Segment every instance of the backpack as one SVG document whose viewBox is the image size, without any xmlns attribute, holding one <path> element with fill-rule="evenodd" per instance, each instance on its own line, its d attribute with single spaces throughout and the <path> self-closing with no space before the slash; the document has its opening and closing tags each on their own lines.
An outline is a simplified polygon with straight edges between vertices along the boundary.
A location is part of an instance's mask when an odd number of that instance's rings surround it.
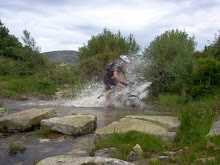
<svg viewBox="0 0 220 165">
<path fill-rule="evenodd" d="M 116 63 L 117 65 L 117 62 L 113 62 L 111 63 L 107 66 L 106 71 L 109 72 L 109 71 L 112 72 L 114 71 L 112 70 L 114 67 Z"/>
</svg>

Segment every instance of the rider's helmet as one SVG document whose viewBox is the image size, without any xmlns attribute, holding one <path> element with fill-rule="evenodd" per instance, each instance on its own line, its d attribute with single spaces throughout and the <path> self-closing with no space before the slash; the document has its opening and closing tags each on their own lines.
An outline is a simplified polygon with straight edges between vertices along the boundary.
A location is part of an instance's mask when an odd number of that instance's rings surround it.
<svg viewBox="0 0 220 165">
<path fill-rule="evenodd" d="M 120 59 L 126 62 L 127 63 L 131 62 L 129 61 L 127 56 L 123 55 L 122 56 L 121 54 Z"/>
</svg>

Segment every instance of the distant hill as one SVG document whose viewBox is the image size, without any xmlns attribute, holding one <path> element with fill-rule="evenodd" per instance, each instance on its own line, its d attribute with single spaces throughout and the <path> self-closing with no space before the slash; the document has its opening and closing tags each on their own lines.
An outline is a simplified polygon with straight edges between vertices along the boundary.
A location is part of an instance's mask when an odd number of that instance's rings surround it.
<svg viewBox="0 0 220 165">
<path fill-rule="evenodd" d="M 41 54 L 43 55 L 50 61 L 56 63 L 67 63 L 78 62 L 79 58 L 78 57 L 78 53 L 77 51 L 63 50 L 61 51 L 55 51 L 45 52 Z"/>
</svg>

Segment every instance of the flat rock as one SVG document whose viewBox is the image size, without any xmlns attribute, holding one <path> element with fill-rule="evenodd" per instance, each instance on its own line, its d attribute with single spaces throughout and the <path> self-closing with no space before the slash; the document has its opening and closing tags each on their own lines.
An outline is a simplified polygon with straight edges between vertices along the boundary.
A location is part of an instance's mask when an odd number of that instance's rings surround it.
<svg viewBox="0 0 220 165">
<path fill-rule="evenodd" d="M 53 131 L 56 131 L 64 134 L 73 135 L 81 135 L 89 133 L 95 129 L 96 127 L 96 125 L 97 117 L 94 115 L 83 113 L 76 113 L 67 116 L 61 117 L 56 117 L 44 120 L 41 121 L 41 125 L 50 127 Z"/>
<path fill-rule="evenodd" d="M 56 164 L 63 165 L 88 165 L 86 164 L 91 165 L 132 165 L 134 164 L 121 160 L 112 158 L 96 157 L 76 157 L 69 155 L 59 155 L 61 156 L 50 157 L 42 160 L 36 165 L 58 165 Z"/>
<path fill-rule="evenodd" d="M 172 141 L 174 141 L 176 135 L 176 131 L 177 131 L 180 124 L 180 122 L 177 117 L 169 116 L 146 116 L 130 115 L 116 122 L 114 122 L 110 124 L 103 128 L 96 130 L 95 135 L 95 143 L 99 140 L 103 140 L 107 139 L 107 138 L 106 134 L 110 135 L 114 132 L 126 133 L 126 132 L 135 130 L 136 131 L 152 135 L 156 137 L 165 142 Z"/>
<path fill-rule="evenodd" d="M 8 115 L 5 116 L 0 118 L 0 131 L 5 132 L 21 132 L 29 130 L 36 126 L 40 125 L 41 120 L 44 119 L 48 119 L 48 118 L 56 116 L 56 113 L 54 108 L 40 109 L 32 108 L 34 109 L 31 109 Z"/>
<path fill-rule="evenodd" d="M 218 119 L 214 122 L 212 127 L 210 131 L 207 136 L 208 137 L 219 136 L 220 134 L 220 116 L 218 116 Z"/>
</svg>

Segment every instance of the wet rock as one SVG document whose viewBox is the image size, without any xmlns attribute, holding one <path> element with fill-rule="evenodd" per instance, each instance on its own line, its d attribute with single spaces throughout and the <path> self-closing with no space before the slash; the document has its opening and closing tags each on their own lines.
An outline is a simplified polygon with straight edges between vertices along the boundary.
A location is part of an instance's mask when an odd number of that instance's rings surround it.
<svg viewBox="0 0 220 165">
<path fill-rule="evenodd" d="M 97 165 L 103 164 L 120 165 L 132 165 L 134 164 L 121 160 L 112 158 L 96 157 L 75 157 L 68 155 L 60 155 L 62 156 L 57 156 L 44 159 L 40 161 L 37 165 L 43 165 L 54 164 L 67 165 L 71 164 L 76 165 L 84 165 L 88 164 Z"/>
<path fill-rule="evenodd" d="M 220 115 L 217 120 L 214 122 L 212 127 L 210 131 L 207 136 L 208 137 L 219 136 L 220 134 Z"/>
<path fill-rule="evenodd" d="M 38 109 L 34 108 L 32 109 L 31 109 L 8 115 L 0 118 L 0 131 L 5 132 L 21 132 L 26 131 L 31 129 L 35 126 L 38 126 L 40 123 L 42 119 L 48 119 L 48 118 L 56 116 L 56 114 L 55 109 L 51 108 L 45 109 Z"/>
<path fill-rule="evenodd" d="M 180 124 L 179 120 L 175 117 L 169 116 L 142 116 L 130 115 L 132 116 L 127 116 L 119 121 L 115 122 L 112 123 L 103 128 L 96 130 L 95 135 L 95 143 L 99 140 L 104 140 L 107 138 L 106 134 L 111 135 L 115 131 L 123 133 L 134 130 L 140 132 L 153 135 L 154 136 L 165 142 L 172 141 L 174 141 L 176 135 L 176 131 L 177 131 Z"/>
<path fill-rule="evenodd" d="M 82 113 L 75 113 L 70 115 L 62 117 L 56 117 L 48 119 L 42 120 L 41 123 L 42 126 L 46 126 L 50 127 L 51 130 L 59 132 L 64 134 L 73 135 L 80 135 L 87 134 L 94 130 L 96 126 L 96 122 L 97 120 L 96 116 L 90 114 Z"/>
</svg>

